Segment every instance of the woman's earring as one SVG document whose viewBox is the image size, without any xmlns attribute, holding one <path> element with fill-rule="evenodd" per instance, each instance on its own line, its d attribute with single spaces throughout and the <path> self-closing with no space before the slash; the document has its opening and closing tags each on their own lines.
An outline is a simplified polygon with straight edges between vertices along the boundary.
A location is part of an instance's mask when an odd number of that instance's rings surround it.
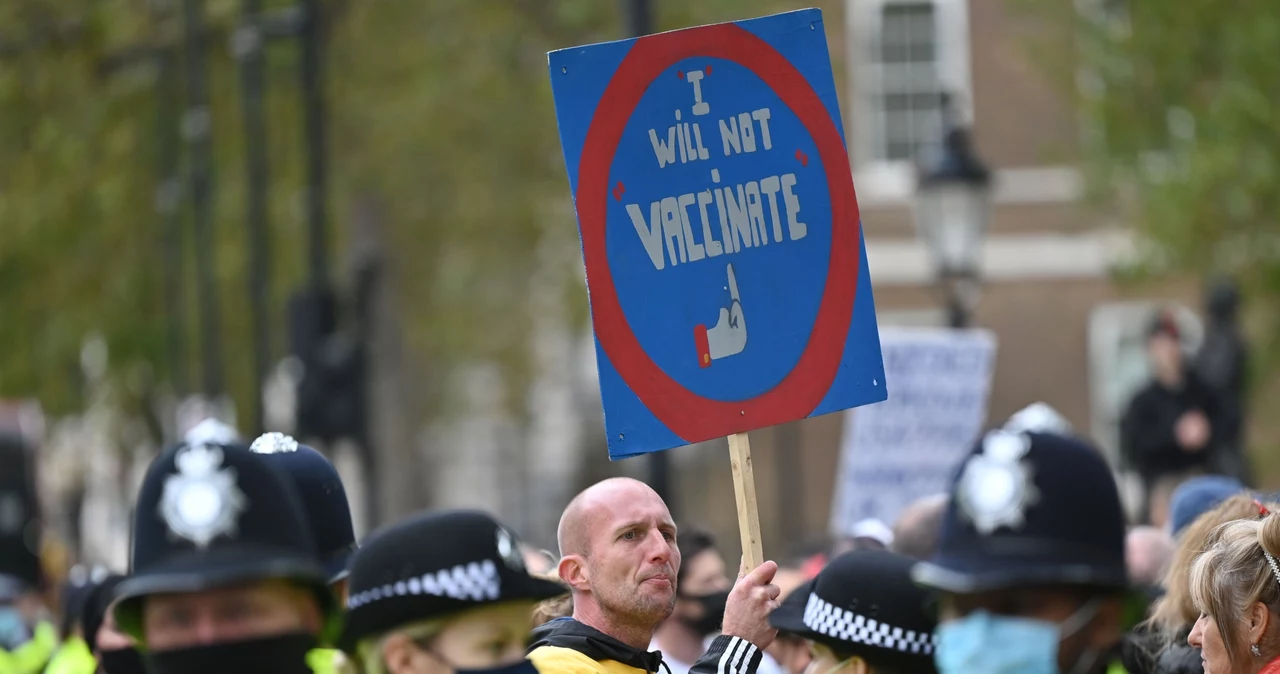
<svg viewBox="0 0 1280 674">
<path fill-rule="evenodd" d="M 1261 653 L 1259 648 L 1256 643 L 1251 645 L 1250 650 L 1251 654 L 1256 657 L 1261 657 Z"/>
</svg>

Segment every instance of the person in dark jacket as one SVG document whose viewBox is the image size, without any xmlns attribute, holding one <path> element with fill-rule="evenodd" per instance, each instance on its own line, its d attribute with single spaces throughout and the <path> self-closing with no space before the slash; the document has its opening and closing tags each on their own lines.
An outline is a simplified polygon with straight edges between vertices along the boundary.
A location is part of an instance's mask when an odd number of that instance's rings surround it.
<svg viewBox="0 0 1280 674">
<path fill-rule="evenodd" d="M 1251 482 L 1251 471 L 1244 450 L 1244 434 L 1249 351 L 1238 319 L 1239 293 L 1234 282 L 1229 279 L 1217 279 L 1208 290 L 1206 301 L 1206 327 L 1204 339 L 1196 355 L 1194 366 L 1197 375 L 1218 397 L 1219 415 L 1214 434 L 1218 449 L 1216 458 L 1219 471 L 1247 483 Z"/>
<path fill-rule="evenodd" d="M 1160 311 L 1153 320 L 1147 332 L 1147 347 L 1154 378 L 1135 395 L 1121 421 L 1121 446 L 1124 456 L 1143 481 L 1146 498 L 1144 520 L 1149 520 L 1150 502 L 1155 487 L 1162 479 L 1206 472 L 1214 466 L 1215 426 L 1218 412 L 1217 397 L 1184 362 L 1179 328 L 1171 311 Z"/>
<path fill-rule="evenodd" d="M 677 598 L 677 573 L 681 565 L 676 527 L 662 498 L 644 483 L 623 477 L 597 483 L 574 498 L 566 508 L 557 531 L 562 558 L 557 571 L 573 595 L 573 617 L 553 620 L 535 629 L 529 657 L 541 672 L 572 672 L 576 674 L 655 674 L 662 666 L 662 653 L 647 651 L 657 627 L 672 614 Z M 722 632 L 690 670 L 693 674 L 754 674 L 776 634 L 766 617 L 778 604 L 779 588 L 771 583 L 778 566 L 767 561 L 749 573 L 741 574 L 727 600 Z"/>
</svg>

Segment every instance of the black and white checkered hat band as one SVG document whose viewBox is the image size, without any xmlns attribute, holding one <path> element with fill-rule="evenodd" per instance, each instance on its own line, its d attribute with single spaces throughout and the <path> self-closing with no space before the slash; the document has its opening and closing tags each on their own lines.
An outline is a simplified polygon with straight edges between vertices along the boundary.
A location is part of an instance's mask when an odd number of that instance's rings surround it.
<svg viewBox="0 0 1280 674">
<path fill-rule="evenodd" d="M 492 601 L 500 598 L 501 582 L 497 566 L 492 559 L 479 562 L 474 562 L 398 581 L 353 594 L 348 598 L 347 609 L 353 609 L 390 598 L 417 595 L 431 595 L 467 601 Z"/>
<path fill-rule="evenodd" d="M 803 617 L 804 624 L 813 631 L 842 641 L 864 644 L 911 654 L 927 656 L 932 655 L 937 640 L 932 633 L 924 633 L 898 627 L 842 609 L 823 600 L 815 593 L 811 593 Z"/>
</svg>

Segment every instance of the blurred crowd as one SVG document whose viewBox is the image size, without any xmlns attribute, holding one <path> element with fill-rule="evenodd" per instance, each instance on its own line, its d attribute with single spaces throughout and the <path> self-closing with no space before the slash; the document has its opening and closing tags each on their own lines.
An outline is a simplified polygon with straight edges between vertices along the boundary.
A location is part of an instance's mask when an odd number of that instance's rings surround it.
<svg viewBox="0 0 1280 674">
<path fill-rule="evenodd" d="M 892 523 L 862 520 L 847 534 L 754 566 L 726 558 L 714 537 L 689 523 L 676 524 L 661 497 L 642 481 L 617 477 L 594 484 L 567 503 L 557 526 L 557 551 L 534 549 L 488 513 L 468 510 L 427 511 L 394 522 L 357 541 L 342 478 L 324 454 L 277 432 L 243 443 L 232 429 L 210 419 L 152 461 L 135 499 L 129 569 L 75 568 L 50 602 L 40 557 L 30 466 L 10 451 L 0 473 L 0 674 L 285 674 L 355 672 L 370 674 L 640 674 L 862 674 L 1038 672 L 1269 674 L 1280 666 L 1280 502 L 1249 489 L 1239 440 L 1240 402 L 1182 359 L 1177 323 L 1162 311 L 1146 333 L 1155 377 L 1135 398 L 1125 419 L 1124 452 L 1150 489 L 1142 522 L 1127 522 L 1113 470 L 1099 449 L 1047 405 L 1037 402 L 982 435 L 957 465 L 949 491 L 918 498 Z M 1216 347 L 1212 325 L 1202 350 Z"/>
<path fill-rule="evenodd" d="M 490 515 L 476 511 L 423 511 L 356 541 L 341 479 L 323 454 L 275 432 L 246 446 L 211 427 L 155 458 L 137 495 L 131 567 L 126 574 L 77 567 L 54 606 L 46 604 L 32 547 L 5 538 L 0 579 L 0 674 L 339 672 L 447 674 L 454 672 L 821 674 L 852 672 L 1264 672 L 1280 666 L 1280 520 L 1271 514 L 1280 505 L 1222 474 L 1191 477 L 1172 491 L 1166 527 L 1126 525 L 1115 480 L 1101 453 L 1046 406 L 1036 404 L 980 438 L 958 468 L 949 492 L 920 498 L 891 525 L 861 521 L 846 539 L 749 569 L 726 560 L 710 534 L 675 523 L 660 496 L 641 481 L 608 479 L 581 492 L 563 509 L 556 552 L 534 549 Z"/>
</svg>

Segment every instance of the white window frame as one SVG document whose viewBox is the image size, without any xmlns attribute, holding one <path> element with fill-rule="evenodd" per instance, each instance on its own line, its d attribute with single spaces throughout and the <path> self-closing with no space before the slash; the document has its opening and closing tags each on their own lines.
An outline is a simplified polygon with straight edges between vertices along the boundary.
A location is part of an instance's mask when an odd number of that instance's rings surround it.
<svg viewBox="0 0 1280 674">
<path fill-rule="evenodd" d="M 848 127 L 851 131 L 851 159 L 860 200 L 900 200 L 914 189 L 914 169 L 911 161 L 878 159 L 875 155 L 876 137 L 874 102 L 876 90 L 871 88 L 878 79 L 879 63 L 870 61 L 868 56 L 878 43 L 884 7 L 894 4 L 918 3 L 922 0 L 846 0 L 847 65 L 854 82 L 850 92 Z M 929 0 L 935 7 L 936 42 L 940 82 L 955 97 L 954 103 L 963 123 L 973 124 L 973 97 L 968 0 Z"/>
</svg>

